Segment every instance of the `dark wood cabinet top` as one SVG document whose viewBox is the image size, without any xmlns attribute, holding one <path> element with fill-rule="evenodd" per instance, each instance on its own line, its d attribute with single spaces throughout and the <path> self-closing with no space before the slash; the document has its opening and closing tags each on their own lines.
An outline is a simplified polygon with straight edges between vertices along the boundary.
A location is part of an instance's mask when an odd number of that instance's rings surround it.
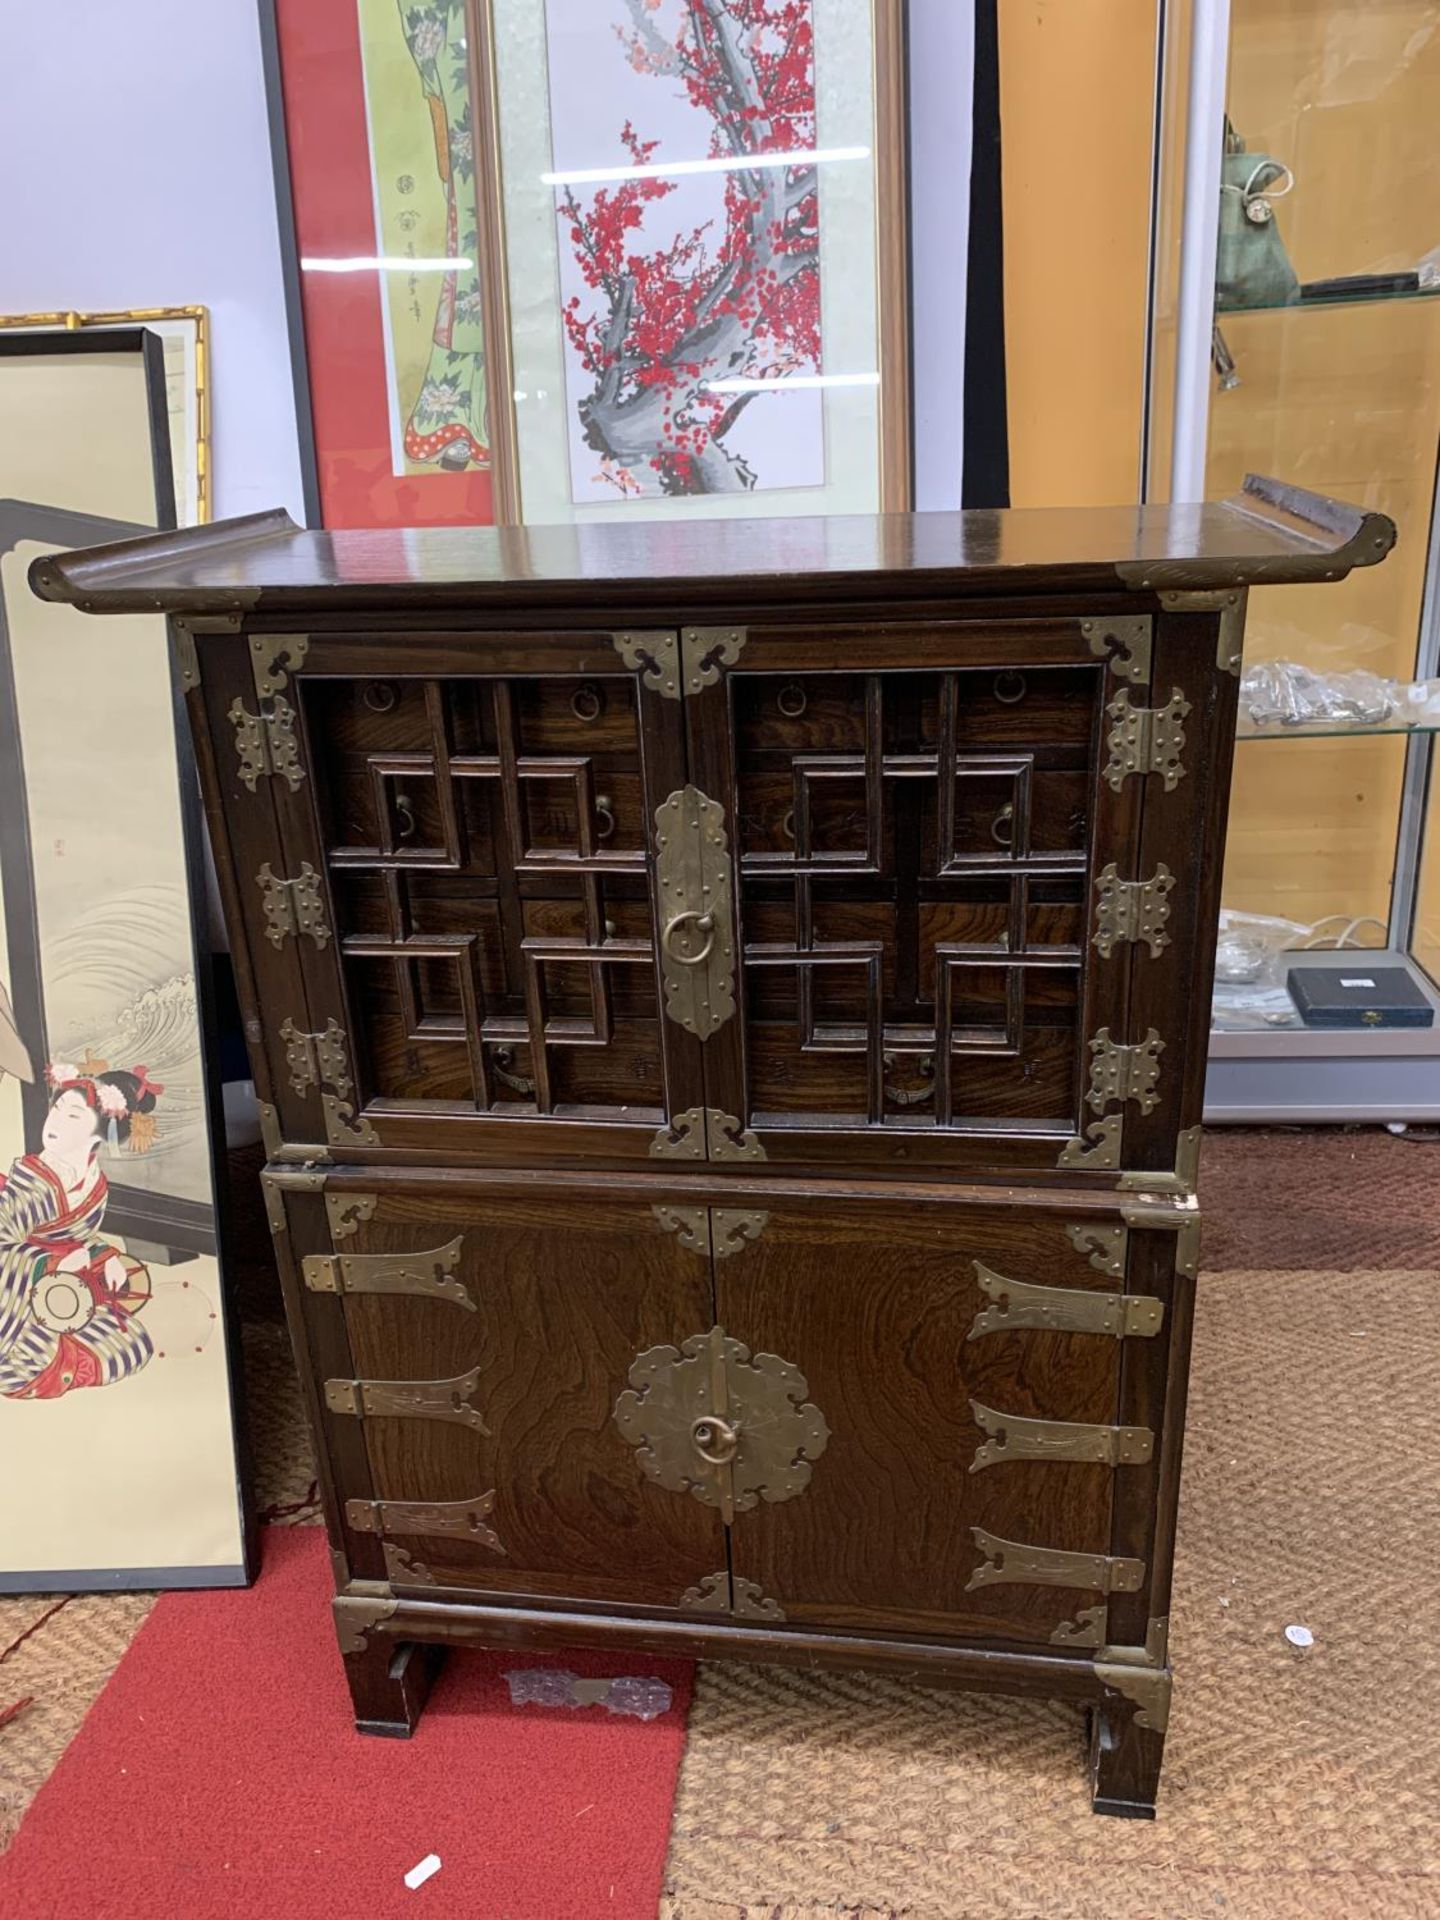
<svg viewBox="0 0 1440 1920">
<path fill-rule="evenodd" d="M 1183 590 L 1335 578 L 1384 558 L 1396 536 L 1389 518 L 1252 475 L 1241 494 L 1221 502 L 1184 506 L 1036 509 L 792 519 L 618 522 L 541 527 L 306 532 L 280 511 L 38 559 L 29 576 L 37 595 L 95 611 L 162 610 L 200 615 L 255 612 L 556 609 L 606 606 L 692 612 L 745 599 L 928 599 L 988 595 Z"/>
</svg>

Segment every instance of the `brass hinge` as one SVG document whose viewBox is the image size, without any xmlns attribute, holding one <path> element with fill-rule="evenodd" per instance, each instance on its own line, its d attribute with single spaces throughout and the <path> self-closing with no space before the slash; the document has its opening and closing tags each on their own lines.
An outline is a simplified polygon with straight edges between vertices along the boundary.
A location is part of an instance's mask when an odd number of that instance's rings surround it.
<svg viewBox="0 0 1440 1920">
<path fill-rule="evenodd" d="M 309 645 L 309 636 L 299 634 L 254 634 L 250 639 L 252 674 L 258 700 L 265 701 L 288 685 L 289 674 L 301 670 Z"/>
<path fill-rule="evenodd" d="M 484 1435 L 490 1433 L 478 1411 L 467 1403 L 478 1387 L 481 1370 L 477 1367 L 462 1375 L 433 1381 L 395 1381 L 364 1379 L 327 1379 L 324 1383 L 324 1401 L 329 1412 L 361 1418 L 419 1418 L 463 1424 Z"/>
<path fill-rule="evenodd" d="M 262 1172 L 260 1176 L 263 1197 L 271 1238 L 277 1238 L 288 1231 L 288 1222 L 282 1190 L 268 1173 Z"/>
<path fill-rule="evenodd" d="M 1149 682 L 1152 651 L 1153 620 L 1151 615 L 1122 615 L 1118 616 L 1097 616 L 1081 620 L 1081 630 L 1087 640 L 1091 652 L 1099 659 L 1107 662 L 1113 672 L 1137 684 Z"/>
<path fill-rule="evenodd" d="M 1134 1101 L 1142 1114 L 1148 1114 L 1158 1104 L 1159 1056 L 1165 1044 L 1152 1026 L 1143 1041 L 1130 1045 L 1113 1043 L 1108 1026 L 1100 1028 L 1090 1043 L 1092 1058 L 1087 1103 L 1098 1113 L 1110 1105 Z"/>
<path fill-rule="evenodd" d="M 1216 668 L 1237 677 L 1241 675 L 1247 592 L 1244 586 L 1211 590 L 1164 590 L 1159 595 L 1163 608 L 1175 612 L 1220 612 L 1216 652 Z"/>
<path fill-rule="evenodd" d="M 1094 1590 L 1105 1594 L 1140 1591 L 1145 1579 L 1145 1563 L 1139 1559 L 1066 1551 L 1002 1539 L 977 1526 L 970 1529 L 983 1559 L 970 1576 L 965 1591 L 996 1584 L 1023 1584 Z"/>
<path fill-rule="evenodd" d="M 747 629 L 735 627 L 685 627 L 681 634 L 681 658 L 684 692 L 696 695 L 706 687 L 718 683 L 724 666 L 733 664 L 738 660 L 747 640 Z"/>
<path fill-rule="evenodd" d="M 287 936 L 308 937 L 322 950 L 332 937 L 324 916 L 321 878 L 309 862 L 303 862 L 299 876 L 293 879 L 276 876 L 267 861 L 255 876 L 262 892 L 267 937 L 278 950 Z"/>
<path fill-rule="evenodd" d="M 990 1438 L 981 1442 L 969 1470 L 972 1474 L 992 1465 L 1018 1460 L 1103 1463 L 1113 1468 L 1150 1461 L 1155 1437 L 1149 1428 L 1055 1421 L 1008 1414 L 971 1400 L 971 1411 L 976 1423 Z"/>
<path fill-rule="evenodd" d="M 1057 1161 L 1059 1168 L 1091 1171 L 1111 1171 L 1119 1168 L 1122 1125 L 1122 1117 L 1117 1114 L 1084 1125 L 1080 1134 L 1073 1136 L 1062 1149 Z"/>
<path fill-rule="evenodd" d="M 973 1340 L 989 1334 L 1023 1329 L 1104 1335 L 1116 1338 L 1152 1337 L 1159 1332 L 1164 1316 L 1164 1302 L 1155 1296 L 1054 1287 L 1013 1280 L 973 1260 L 978 1288 L 993 1304 L 980 1309 L 966 1339 Z"/>
<path fill-rule="evenodd" d="M 477 1306 L 465 1285 L 453 1277 L 460 1262 L 464 1238 L 461 1234 L 441 1248 L 410 1254 L 317 1254 L 304 1256 L 302 1267 L 305 1284 L 311 1291 L 341 1295 L 398 1295 L 429 1298 L 454 1304 L 473 1313 Z"/>
<path fill-rule="evenodd" d="M 749 1349 L 717 1327 L 687 1339 L 680 1348 L 660 1345 L 637 1356 L 628 1373 L 629 1389 L 618 1397 L 613 1416 L 622 1435 L 635 1449 L 643 1473 L 669 1491 L 688 1492 L 705 1504 L 719 1508 L 723 1522 L 730 1526 L 736 1511 L 753 1508 L 761 1496 L 769 1503 L 792 1499 L 808 1486 L 814 1461 L 823 1453 L 830 1433 L 821 1411 L 805 1399 L 808 1385 L 796 1367 L 773 1354 L 750 1355 Z"/>
<path fill-rule="evenodd" d="M 368 1193 L 347 1191 L 326 1191 L 325 1202 L 332 1242 L 348 1237 L 357 1231 L 358 1227 L 373 1217 L 378 1201 L 378 1195 Z"/>
<path fill-rule="evenodd" d="M 378 1145 L 378 1137 L 371 1123 L 356 1111 L 354 1082 L 350 1066 L 348 1036 L 332 1017 L 324 1033 L 303 1032 L 288 1017 L 280 1028 L 292 1087 L 300 1096 L 319 1088 L 327 1141 L 333 1145 Z"/>
<path fill-rule="evenodd" d="M 743 1128 L 739 1119 L 716 1108 L 693 1107 L 676 1116 L 671 1126 L 658 1129 L 649 1150 L 652 1157 L 693 1161 L 765 1161 L 765 1150 L 754 1134 Z M 704 1257 L 724 1258 L 760 1236 L 768 1220 L 767 1211 L 658 1204 L 651 1209 L 664 1230 L 678 1234 L 681 1244 Z"/>
<path fill-rule="evenodd" d="M 506 1551 L 488 1522 L 497 1494 L 492 1490 L 474 1499 L 448 1502 L 422 1502 L 352 1499 L 345 1503 L 345 1521 L 355 1531 L 376 1534 L 420 1535 L 471 1540 L 503 1555 Z"/>
<path fill-rule="evenodd" d="M 1160 862 L 1150 880 L 1121 881 L 1116 864 L 1110 861 L 1096 877 L 1096 929 L 1092 942 L 1104 958 L 1110 958 L 1117 944 L 1146 944 L 1153 959 L 1171 942 L 1164 925 L 1169 916 L 1168 896 L 1178 883 L 1165 864 Z"/>
<path fill-rule="evenodd" d="M 783 1622 L 787 1616 L 777 1602 L 765 1596 L 757 1582 L 722 1571 L 705 1577 L 697 1585 L 684 1590 L 678 1603 L 679 1609 L 692 1612 L 727 1615 L 735 1618 Z"/>
<path fill-rule="evenodd" d="M 275 696 L 269 711 L 251 714 L 237 696 L 229 710 L 229 717 L 235 728 L 235 745 L 239 763 L 239 779 L 254 793 L 262 776 L 281 777 L 294 792 L 302 785 L 306 776 L 300 761 L 293 708 L 281 697 Z"/>
<path fill-rule="evenodd" d="M 1113 721 L 1107 739 L 1109 758 L 1103 777 L 1117 793 L 1128 775 L 1160 774 L 1165 791 L 1173 791 L 1185 771 L 1180 758 L 1186 741 L 1182 721 L 1191 710 L 1191 704 L 1177 687 L 1164 707 L 1155 709 L 1132 706 L 1128 693 L 1119 694 L 1105 709 Z"/>
<path fill-rule="evenodd" d="M 655 871 L 660 922 L 660 965 L 667 1016 L 704 1041 L 735 1013 L 732 869 L 723 809 L 692 784 L 671 794 L 655 811 Z"/>
</svg>

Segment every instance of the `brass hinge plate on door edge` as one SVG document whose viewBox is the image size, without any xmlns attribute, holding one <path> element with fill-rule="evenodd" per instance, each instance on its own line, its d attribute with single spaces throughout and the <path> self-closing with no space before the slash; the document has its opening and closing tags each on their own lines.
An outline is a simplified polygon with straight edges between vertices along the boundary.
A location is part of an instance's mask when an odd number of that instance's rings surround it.
<svg viewBox="0 0 1440 1920">
<path fill-rule="evenodd" d="M 362 1419 L 381 1418 L 427 1419 L 462 1424 L 488 1437 L 489 1431 L 478 1411 L 468 1403 L 479 1386 L 480 1371 L 478 1367 L 460 1376 L 430 1381 L 396 1381 L 365 1379 L 327 1379 L 323 1384 L 323 1396 L 328 1411 Z"/>
<path fill-rule="evenodd" d="M 282 778 L 293 792 L 302 785 L 306 776 L 300 758 L 295 728 L 296 716 L 290 704 L 277 694 L 268 710 L 252 715 L 237 696 L 227 714 L 234 727 L 239 779 L 254 794 L 263 775 Z"/>
<path fill-rule="evenodd" d="M 1090 1087 L 1085 1100 L 1099 1114 L 1108 1106 L 1134 1101 L 1143 1115 L 1151 1112 L 1159 1100 L 1160 1055 L 1165 1045 L 1156 1029 L 1150 1027 L 1143 1041 L 1129 1045 L 1113 1042 L 1108 1026 L 1099 1029 L 1089 1044 L 1091 1054 Z"/>
<path fill-rule="evenodd" d="M 657 909 L 660 922 L 660 965 L 667 1016 L 704 1041 L 736 1012 L 732 869 L 723 808 L 692 784 L 671 794 L 655 811 Z"/>
<path fill-rule="evenodd" d="M 976 1259 L 973 1264 L 979 1289 L 993 1304 L 980 1309 L 966 1339 L 974 1340 L 991 1334 L 1023 1330 L 1094 1334 L 1120 1339 L 1155 1337 L 1164 1321 L 1164 1302 L 1157 1297 L 1077 1288 L 1052 1287 L 1014 1280 L 995 1272 Z"/>
<path fill-rule="evenodd" d="M 308 937 L 322 950 L 333 936 L 325 918 L 320 876 L 309 862 L 302 863 L 300 874 L 293 879 L 275 875 L 267 861 L 258 871 L 255 879 L 261 890 L 267 937 L 278 950 L 287 937 Z"/>
<path fill-rule="evenodd" d="M 478 1308 L 465 1285 L 453 1276 L 460 1262 L 464 1238 L 461 1234 L 442 1247 L 412 1254 L 314 1254 L 303 1257 L 302 1272 L 309 1291 L 342 1295 L 396 1295 L 432 1299 L 453 1304 L 473 1313 Z"/>
<path fill-rule="evenodd" d="M 1104 959 L 1109 959 L 1117 946 L 1128 943 L 1146 945 L 1151 957 L 1156 959 L 1170 942 L 1170 934 L 1164 930 L 1169 914 L 1168 896 L 1178 882 L 1163 863 L 1159 863 L 1150 879 L 1137 881 L 1120 880 L 1115 862 L 1108 863 L 1095 878 L 1096 904 L 1093 944 Z"/>
<path fill-rule="evenodd" d="M 977 1526 L 970 1529 L 982 1558 L 966 1585 L 966 1591 L 997 1584 L 1025 1584 L 1098 1591 L 1105 1594 L 1140 1591 L 1145 1581 L 1145 1562 L 1134 1558 L 1067 1551 L 1002 1539 Z"/>
<path fill-rule="evenodd" d="M 379 1138 L 370 1122 L 356 1109 L 348 1036 L 332 1017 L 323 1034 L 301 1030 L 288 1017 L 280 1028 L 292 1087 L 302 1097 L 314 1090 L 319 1090 L 327 1140 L 332 1145 L 377 1145 Z"/>
<path fill-rule="evenodd" d="M 981 1442 L 969 1470 L 972 1474 L 989 1467 L 1013 1461 L 1100 1463 L 1114 1468 L 1147 1463 L 1153 1455 L 1154 1435 L 1150 1429 L 1041 1419 L 1008 1414 L 971 1400 L 971 1411 L 976 1424 L 990 1437 Z"/>
<path fill-rule="evenodd" d="M 1119 695 L 1105 708 L 1112 722 L 1107 738 L 1109 757 L 1102 776 L 1117 793 L 1128 775 L 1160 775 L 1166 793 L 1174 790 L 1185 771 L 1181 758 L 1186 738 L 1182 722 L 1191 710 L 1191 703 L 1177 687 L 1164 707 L 1153 709 L 1133 706 L 1127 692 Z"/>
<path fill-rule="evenodd" d="M 415 1535 L 462 1539 L 476 1542 L 502 1555 L 506 1551 L 488 1521 L 497 1495 L 494 1489 L 473 1499 L 447 1502 L 424 1502 L 352 1499 L 345 1502 L 345 1520 L 353 1530 L 381 1535 Z"/>
</svg>

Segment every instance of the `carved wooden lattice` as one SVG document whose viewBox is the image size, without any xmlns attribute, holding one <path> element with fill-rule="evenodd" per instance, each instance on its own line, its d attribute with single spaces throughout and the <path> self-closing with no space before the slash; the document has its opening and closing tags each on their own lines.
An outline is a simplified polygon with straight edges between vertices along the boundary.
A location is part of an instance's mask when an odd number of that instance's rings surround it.
<svg viewBox="0 0 1440 1920">
<path fill-rule="evenodd" d="M 1063 1121 L 1077 1110 L 1077 1022 L 1084 967 L 1086 847 L 1093 782 L 1093 674 L 1072 669 L 1045 674 L 806 675 L 791 681 L 736 673 L 736 718 L 750 1113 L 801 1125 L 805 1114 L 841 1114 L 872 1124 L 934 1126 Z"/>
<path fill-rule="evenodd" d="M 481 1110 L 519 1106 L 544 1114 L 563 1106 L 627 1106 L 638 1115 L 664 1106 L 640 752 L 633 692 L 623 681 L 474 679 L 309 683 L 310 736 L 326 759 L 327 857 L 348 991 L 369 1044 L 369 1092 L 466 1100 Z"/>
</svg>

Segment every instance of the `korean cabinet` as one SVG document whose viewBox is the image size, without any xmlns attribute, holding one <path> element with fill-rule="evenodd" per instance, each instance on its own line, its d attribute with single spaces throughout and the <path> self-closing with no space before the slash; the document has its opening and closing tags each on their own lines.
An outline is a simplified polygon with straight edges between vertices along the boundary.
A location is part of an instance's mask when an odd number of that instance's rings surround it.
<svg viewBox="0 0 1440 1920">
<path fill-rule="evenodd" d="M 494 1642 L 888 1667 L 937 1682 L 1066 1698 L 1091 1709 L 1095 1807 L 1140 1815 L 1153 1808 L 1170 1695 L 1166 1627 L 1199 1222 L 1194 1187 L 1215 920 L 1246 586 L 1337 577 L 1386 553 L 1388 521 L 1258 479 L 1233 501 L 1195 508 L 379 534 L 305 533 L 273 515 L 36 562 L 35 590 L 95 610 L 172 612 L 267 1132 L 266 1194 L 325 1487 L 338 1638 L 362 1729 L 408 1732 L 440 1648 Z"/>
</svg>

